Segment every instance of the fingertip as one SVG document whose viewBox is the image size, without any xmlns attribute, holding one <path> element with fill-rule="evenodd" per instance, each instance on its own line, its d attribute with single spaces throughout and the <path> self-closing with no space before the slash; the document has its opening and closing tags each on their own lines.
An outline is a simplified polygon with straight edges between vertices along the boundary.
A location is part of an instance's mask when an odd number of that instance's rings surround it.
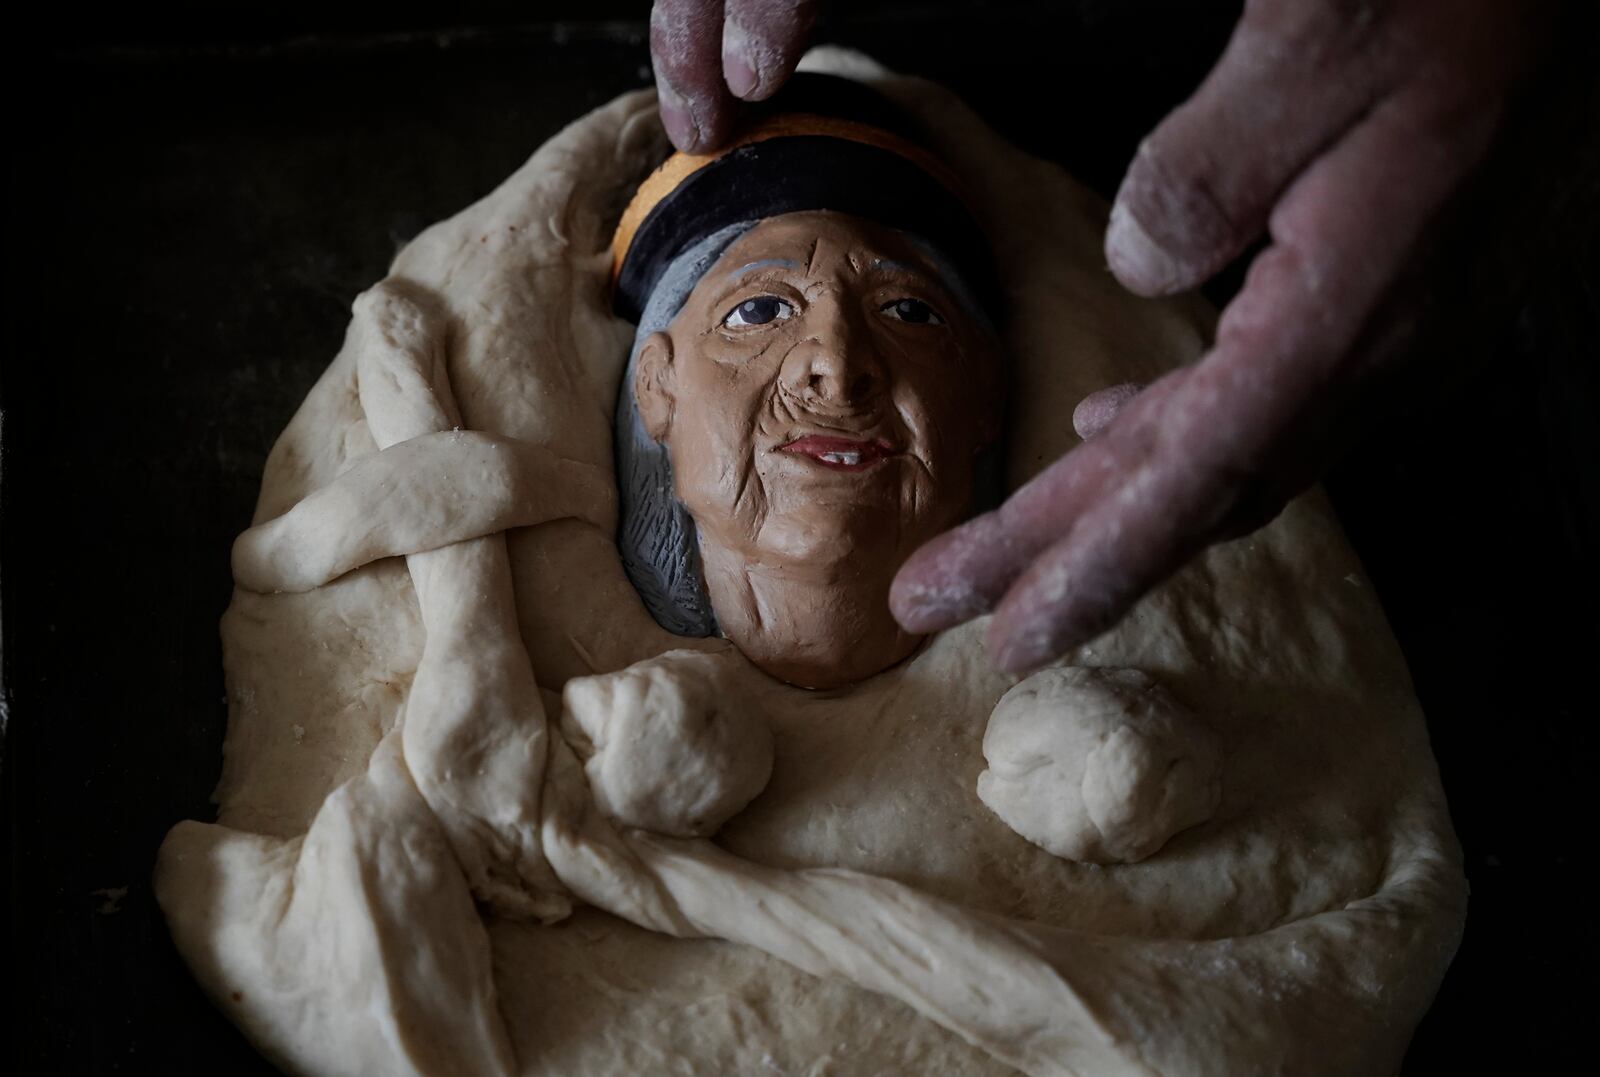
<svg viewBox="0 0 1600 1077">
<path fill-rule="evenodd" d="M 700 148 L 700 136 L 692 116 L 684 106 L 676 102 L 670 102 L 664 94 L 660 101 L 660 113 L 663 126 L 674 147 L 683 153 L 696 153 Z"/>
<path fill-rule="evenodd" d="M 723 60 L 725 82 L 735 97 L 748 101 L 756 101 L 761 99 L 761 80 L 758 72 L 747 56 L 724 45 Z"/>
<path fill-rule="evenodd" d="M 779 4 L 766 0 L 728 0 L 723 6 L 724 16 L 721 47 L 725 84 L 735 97 L 750 102 L 763 101 L 778 92 L 794 71 L 804 50 L 818 5 L 806 0 L 787 0 Z"/>
<path fill-rule="evenodd" d="M 1136 294 L 1147 297 L 1157 297 L 1181 291 L 1191 283 L 1177 258 L 1153 239 L 1120 197 L 1112 209 L 1105 239 L 1105 255 L 1110 269 L 1119 282 Z"/>
<path fill-rule="evenodd" d="M 1029 639 L 1024 634 L 1016 632 L 1008 622 L 999 616 L 990 623 L 985 635 L 984 649 L 994 666 L 1003 672 L 1019 676 L 1025 676 L 1049 662 L 1056 655 L 1047 647 L 1041 647 L 1038 641 Z"/>
<path fill-rule="evenodd" d="M 973 561 L 975 527 L 982 529 L 984 517 L 939 536 L 916 551 L 901 568 L 891 583 L 889 605 L 892 616 L 908 631 L 921 634 L 941 630 L 967 621 L 988 611 L 993 603 L 984 593 L 981 584 L 982 577 Z"/>
<path fill-rule="evenodd" d="M 736 98 L 752 102 L 762 100 L 771 95 L 783 81 L 780 76 L 771 87 L 766 85 L 771 79 L 764 77 L 755 42 L 735 18 L 730 18 L 724 23 L 721 53 L 725 82 L 729 90 Z"/>
<path fill-rule="evenodd" d="M 1134 383 L 1125 383 L 1091 393 L 1082 399 L 1075 408 L 1072 417 L 1075 432 L 1085 441 L 1092 439 L 1108 427 L 1124 407 L 1138 395 L 1143 386 Z"/>
<path fill-rule="evenodd" d="M 727 138 L 727 130 L 731 124 L 731 109 L 728 102 L 702 96 L 691 96 L 679 92 L 666 80 L 658 77 L 658 104 L 663 127 L 675 148 L 687 154 L 707 153 L 719 147 Z"/>
<path fill-rule="evenodd" d="M 903 629 L 914 634 L 927 634 L 960 624 L 987 611 L 987 605 L 965 580 L 954 579 L 936 563 L 921 565 L 907 564 L 897 575 L 891 585 L 889 600 L 890 612 Z"/>
</svg>

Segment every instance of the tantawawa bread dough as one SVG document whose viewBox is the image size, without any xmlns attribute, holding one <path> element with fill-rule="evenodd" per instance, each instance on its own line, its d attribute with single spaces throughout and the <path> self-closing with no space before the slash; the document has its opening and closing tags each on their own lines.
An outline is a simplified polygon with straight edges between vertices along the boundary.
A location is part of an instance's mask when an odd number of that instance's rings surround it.
<svg viewBox="0 0 1600 1077">
<path fill-rule="evenodd" d="M 223 622 L 230 714 L 217 824 L 180 823 L 162 845 L 154 884 L 180 951 L 216 1005 L 285 1070 L 313 1074 L 1096 1074 L 1393 1073 L 1459 942 L 1466 888 L 1420 711 L 1375 597 L 1319 493 L 1299 498 L 1266 530 L 1209 551 L 1101 637 L 1019 687 L 984 660 L 981 621 L 932 637 L 906 662 L 852 688 L 807 693 L 767 678 L 724 641 L 680 639 L 656 627 L 625 578 L 616 552 L 610 418 L 633 328 L 609 313 L 610 232 L 633 188 L 666 151 L 651 95 L 639 92 L 577 120 L 486 199 L 417 237 L 357 305 L 344 346 L 271 452 L 254 523 L 234 548 L 235 594 Z M 1088 391 L 1151 377 L 1202 352 L 1211 317 L 1195 300 L 1137 301 L 1114 285 L 1099 254 L 1105 207 L 1060 170 L 1009 147 L 946 92 L 838 51 L 817 51 L 807 64 L 871 81 L 913 113 L 972 190 L 1007 292 L 1011 395 L 1009 481 L 1014 488 L 1075 443 L 1068 416 Z"/>
</svg>

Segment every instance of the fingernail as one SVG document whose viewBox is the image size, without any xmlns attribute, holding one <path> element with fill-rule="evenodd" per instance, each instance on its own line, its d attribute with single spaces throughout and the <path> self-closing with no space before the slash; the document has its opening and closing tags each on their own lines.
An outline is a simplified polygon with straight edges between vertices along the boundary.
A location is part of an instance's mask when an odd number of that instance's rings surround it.
<svg viewBox="0 0 1600 1077">
<path fill-rule="evenodd" d="M 732 94 L 741 99 L 749 99 L 758 91 L 760 83 L 759 75 L 755 67 L 745 55 L 737 51 L 724 51 L 723 58 L 725 81 Z"/>
<path fill-rule="evenodd" d="M 698 132 L 688 111 L 682 107 L 663 102 L 661 109 L 662 121 L 668 135 L 674 145 L 683 152 L 694 152 L 698 147 Z"/>
<path fill-rule="evenodd" d="M 1113 207 L 1107 232 L 1105 252 L 1112 271 L 1123 284 L 1136 293 L 1147 296 L 1165 295 L 1181 289 L 1181 267 L 1171 255 L 1151 238 L 1122 202 L 1118 201 Z"/>
<path fill-rule="evenodd" d="M 1081 439 L 1086 441 L 1092 438 L 1109 424 L 1112 413 L 1096 396 L 1089 396 L 1078 403 L 1072 415 L 1072 423 L 1075 431 Z"/>
<path fill-rule="evenodd" d="M 761 79 L 755 44 L 750 36 L 735 18 L 730 17 L 724 24 L 722 55 L 725 82 L 734 96 L 744 100 L 758 100 L 765 95 L 761 94 Z"/>
<path fill-rule="evenodd" d="M 1079 437 L 1086 441 L 1096 436 L 1108 426 L 1128 403 L 1138 395 L 1141 386 L 1129 383 L 1094 392 L 1082 399 L 1073 411 L 1072 420 L 1075 431 Z"/>
<path fill-rule="evenodd" d="M 658 89 L 661 116 L 663 125 L 673 144 L 682 152 L 695 152 L 699 147 L 700 137 L 698 128 L 691 113 L 683 99 L 667 85 L 661 84 Z"/>
</svg>

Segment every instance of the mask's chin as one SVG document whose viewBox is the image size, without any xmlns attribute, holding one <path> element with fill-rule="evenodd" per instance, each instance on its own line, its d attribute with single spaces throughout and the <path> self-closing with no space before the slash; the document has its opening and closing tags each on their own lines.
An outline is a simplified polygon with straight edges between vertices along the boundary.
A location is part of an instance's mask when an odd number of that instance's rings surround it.
<svg viewBox="0 0 1600 1077">
<path fill-rule="evenodd" d="M 869 536 L 876 513 L 856 510 L 823 514 L 812 512 L 800 519 L 778 514 L 767 516 L 751 544 L 753 560 L 788 575 L 822 578 L 839 574 L 848 567 L 850 571 L 842 574 L 860 578 L 861 559 L 868 554 L 872 544 Z"/>
<path fill-rule="evenodd" d="M 719 628 L 754 664 L 779 680 L 809 688 L 833 688 L 862 681 L 905 659 L 920 638 L 907 635 L 893 619 L 888 606 L 889 585 L 904 556 L 906 490 L 899 490 L 881 503 L 859 504 L 843 496 L 850 484 L 819 491 L 809 485 L 761 485 L 764 513 L 755 527 L 749 516 L 704 521 L 700 529 L 700 551 L 708 590 Z M 819 499 L 828 493 L 842 497 L 835 506 Z M 784 512 L 783 501 L 794 500 L 795 512 Z"/>
</svg>

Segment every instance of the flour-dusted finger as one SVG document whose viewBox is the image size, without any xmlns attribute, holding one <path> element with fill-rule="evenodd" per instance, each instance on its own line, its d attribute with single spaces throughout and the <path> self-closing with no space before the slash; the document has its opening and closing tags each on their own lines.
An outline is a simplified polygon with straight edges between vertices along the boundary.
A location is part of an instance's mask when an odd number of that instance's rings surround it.
<svg viewBox="0 0 1600 1077">
<path fill-rule="evenodd" d="M 1274 1 L 1249 4 L 1219 62 L 1193 96 L 1164 120 L 1140 146 L 1117 195 L 1105 242 L 1109 265 L 1123 284 L 1141 295 L 1169 294 L 1197 285 L 1228 263 L 1260 232 L 1279 193 L 1321 149 L 1337 138 L 1384 89 L 1386 55 L 1371 44 L 1383 27 L 1381 17 L 1353 18 L 1339 4 Z"/>
<path fill-rule="evenodd" d="M 734 104 L 724 81 L 722 57 L 724 6 L 721 0 L 656 0 L 650 18 L 650 44 L 663 124 L 674 145 L 685 153 L 710 151 L 725 140 L 732 123 Z"/>
<path fill-rule="evenodd" d="M 1106 257 L 1121 282 L 1142 295 L 1168 294 L 1196 285 L 1221 268 L 1259 234 L 1271 210 L 1295 178 L 1343 145 L 1345 131 L 1397 103 L 1431 99 L 1435 106 L 1421 115 L 1420 140 L 1448 134 L 1452 113 L 1494 114 L 1530 57 L 1552 5 L 1542 0 L 1390 0 L 1384 3 L 1349 3 L 1330 0 L 1253 0 L 1221 60 L 1201 88 L 1143 143 L 1119 192 L 1107 236 Z M 1403 157 L 1409 170 L 1394 181 L 1429 188 L 1461 173 L 1451 162 L 1413 153 Z M 1381 242 L 1389 220 L 1369 214 L 1357 239 Z"/>
<path fill-rule="evenodd" d="M 1087 440 L 1095 436 L 1108 426 L 1115 417 L 1141 390 L 1143 386 L 1133 383 L 1126 383 L 1094 392 L 1081 400 L 1074 410 L 1072 418 L 1074 429 L 1080 438 Z"/>
<path fill-rule="evenodd" d="M 727 86 L 736 97 L 751 101 L 763 100 L 775 93 L 793 72 L 804 50 L 819 4 L 814 0 L 726 0 L 722 42 L 722 61 Z"/>
<path fill-rule="evenodd" d="M 1004 506 L 922 547 L 902 568 L 891 594 L 891 606 L 906 628 L 930 632 L 996 609 L 989 633 L 990 654 L 1009 670 L 1028 669 L 1089 638 L 1117 619 L 1137 598 L 1205 546 L 1270 519 L 1288 498 L 1311 482 L 1328 457 L 1331 434 L 1352 398 L 1366 384 L 1373 356 L 1353 351 L 1376 307 L 1461 179 L 1481 158 L 1499 121 L 1498 97 L 1490 86 L 1464 108 L 1460 83 L 1438 78 L 1417 80 L 1385 100 L 1282 193 L 1268 223 L 1275 244 L 1255 260 L 1244 288 L 1223 314 L 1215 349 L 1197 365 L 1169 374 L 1135 397 L 1109 425 L 1018 491 Z"/>
<path fill-rule="evenodd" d="M 1478 160 L 1496 123 L 1493 113 L 1438 115 L 1438 100 L 1418 93 L 1387 101 L 1288 191 L 1270 221 L 1276 244 L 1257 259 L 1242 292 L 1223 314 L 1216 347 L 1201 363 L 1163 378 L 1128 405 L 1103 433 L 1056 465 L 1066 472 L 1085 468 L 1102 455 L 1119 469 L 1115 482 L 1097 483 L 1092 501 L 1076 498 L 1065 511 L 1021 518 L 1031 526 L 1054 526 L 1052 545 L 1020 575 L 998 607 L 989 630 L 989 653 L 1004 668 L 1021 671 L 1043 663 L 1110 626 L 1145 592 L 1210 543 L 1239 532 L 1242 519 L 1259 524 L 1314 478 L 1330 451 L 1330 433 L 1371 370 L 1370 356 L 1355 348 L 1371 314 L 1463 172 Z M 1037 548 L 1041 534 L 1006 536 L 1017 547 Z"/>
<path fill-rule="evenodd" d="M 1087 451 L 1092 447 L 1086 444 L 1055 463 L 1014 494 L 1001 508 L 978 517 L 930 541 L 915 552 L 899 570 L 891 586 L 889 600 L 892 614 L 907 631 L 926 633 L 941 630 L 991 611 L 1030 563 L 1050 545 L 1082 508 L 1092 504 L 1104 485 L 1115 480 L 1117 464 L 1114 456 Z"/>
</svg>

